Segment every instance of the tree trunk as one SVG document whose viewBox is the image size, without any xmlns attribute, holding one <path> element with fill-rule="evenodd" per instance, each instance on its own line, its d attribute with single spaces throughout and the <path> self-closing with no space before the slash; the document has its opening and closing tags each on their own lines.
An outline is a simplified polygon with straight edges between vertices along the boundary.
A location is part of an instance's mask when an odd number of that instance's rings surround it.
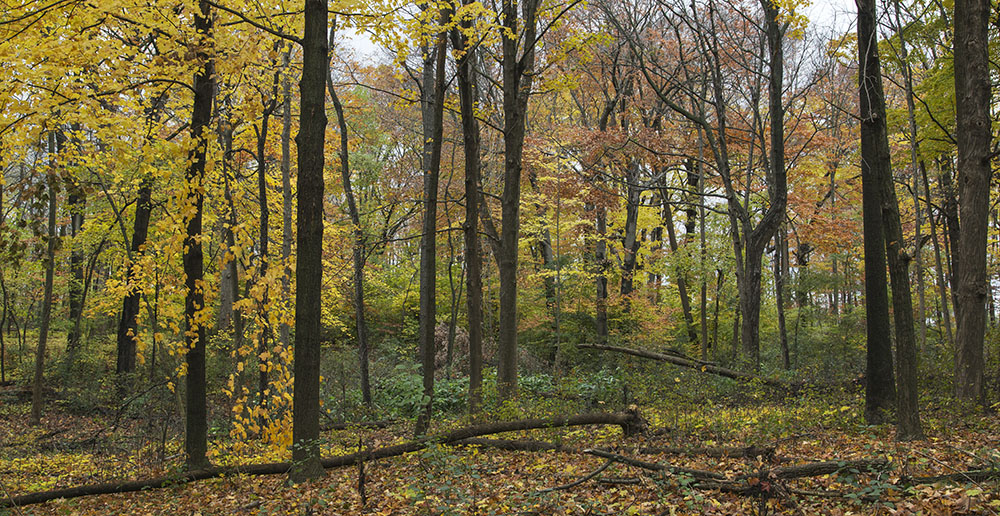
<svg viewBox="0 0 1000 516">
<path fill-rule="evenodd" d="M 595 245 L 596 278 L 595 327 L 598 343 L 605 345 L 608 341 L 609 331 L 607 309 L 607 300 L 608 294 L 606 273 L 608 265 L 606 235 L 607 231 L 607 210 L 603 207 L 597 207 L 596 230 L 597 235 Z"/>
<path fill-rule="evenodd" d="M 199 67 L 193 82 L 194 98 L 191 126 L 191 138 L 196 143 L 189 157 L 189 166 L 186 174 L 187 204 L 193 208 L 193 213 L 186 221 L 186 231 L 183 260 L 186 290 L 185 313 L 186 329 L 185 334 L 187 371 L 186 376 L 186 430 L 185 439 L 186 465 L 189 470 L 203 469 L 209 465 L 207 454 L 207 433 L 208 429 L 206 397 L 206 330 L 202 313 L 206 310 L 204 300 L 202 234 L 203 188 L 206 163 L 207 141 L 205 133 L 210 123 L 215 85 L 214 55 L 207 43 L 199 45 L 195 55 Z M 196 31 L 207 38 L 211 37 L 213 25 L 211 7 L 206 0 L 200 0 L 194 21 Z"/>
<path fill-rule="evenodd" d="M 452 34 L 452 47 L 461 52 L 457 62 L 457 80 L 462 123 L 465 165 L 465 223 L 463 228 L 465 247 L 467 302 L 467 318 L 469 345 L 469 413 L 474 414 L 480 410 L 482 403 L 482 351 L 483 329 L 482 258 L 479 234 L 479 213 L 481 201 L 480 184 L 481 169 L 479 124 L 475 114 L 475 104 L 477 93 L 473 66 L 477 47 L 471 47 L 466 31 L 471 30 L 471 21 L 463 17 L 459 22 L 463 30 L 453 29 Z M 469 0 L 463 0 L 463 5 L 468 5 Z"/>
<path fill-rule="evenodd" d="M 926 199 L 928 219 L 930 223 L 930 234 L 934 252 L 936 277 L 941 303 L 941 313 L 945 328 L 946 346 L 950 347 L 954 342 L 952 328 L 951 315 L 948 303 L 948 286 L 945 279 L 944 265 L 941 254 L 941 245 L 938 236 L 932 204 L 930 198 L 930 190 L 925 161 L 921 160 L 919 166 Z"/>
<path fill-rule="evenodd" d="M 81 335 L 81 323 L 85 291 L 84 278 L 84 254 L 82 248 L 82 243 L 76 240 L 82 231 L 84 222 L 84 212 L 86 205 L 86 195 L 78 185 L 72 184 L 68 186 L 69 191 L 70 229 L 73 245 L 70 262 L 71 276 L 69 287 L 69 320 L 71 328 L 67 336 L 67 351 L 71 361 L 79 347 Z"/>
<path fill-rule="evenodd" d="M 137 269 L 141 251 L 146 242 L 152 206 L 151 201 L 151 180 L 147 178 L 141 183 L 136 204 L 132 240 L 130 249 L 131 259 L 126 274 L 128 286 L 128 292 L 123 301 L 123 305 L 117 333 L 117 353 L 116 374 L 121 375 L 134 372 L 136 365 L 136 354 L 137 320 L 140 306 L 141 290 L 137 284 Z"/>
<path fill-rule="evenodd" d="M 296 138 L 298 150 L 297 208 L 296 311 L 295 318 L 294 381 L 292 459 L 295 466 L 288 475 L 293 483 L 321 477 L 319 437 L 319 394 L 321 351 L 321 292 L 323 272 L 322 258 L 324 206 L 324 149 L 326 125 L 325 104 L 326 77 L 328 73 L 327 0 L 305 0 L 302 77 L 300 83 L 300 127 Z"/>
<path fill-rule="evenodd" d="M 959 205 L 952 177 L 952 160 L 949 155 L 939 158 L 940 178 L 943 201 L 944 215 L 946 226 L 946 239 L 945 256 L 950 267 L 949 282 L 951 289 L 951 295 L 956 321 L 960 318 L 961 305 L 958 295 L 958 280 L 961 269 L 961 258 L 956 250 L 959 245 L 961 230 L 959 216 Z"/>
<path fill-rule="evenodd" d="M 353 266 L 353 289 L 361 389 L 363 402 L 368 408 L 372 408 L 372 400 L 369 369 L 369 351 L 368 328 L 365 314 L 364 287 L 365 241 L 360 219 L 360 215 L 353 189 L 349 164 L 349 138 L 343 106 L 333 85 L 332 74 L 327 74 L 327 85 L 337 118 L 340 138 L 340 153 L 341 177 L 349 214 L 353 228 L 352 262 Z M 331 32 L 331 48 L 333 45 L 333 32 Z"/>
<path fill-rule="evenodd" d="M 626 219 L 622 239 L 622 249 L 620 294 L 623 298 L 625 308 L 628 309 L 630 302 L 628 298 L 634 290 L 634 275 L 637 268 L 638 252 L 642 243 L 638 236 L 638 215 L 641 199 L 642 190 L 639 184 L 639 162 L 631 159 L 626 174 Z"/>
<path fill-rule="evenodd" d="M 961 232 L 955 256 L 962 267 L 956 267 L 958 279 L 958 319 L 956 339 L 955 393 L 958 398 L 985 403 L 983 372 L 983 345 L 985 333 L 985 305 L 988 288 L 986 262 L 992 148 L 991 101 L 987 30 L 991 4 L 984 0 L 957 0 L 955 4 L 955 33 L 954 56 L 957 128 L 958 166 Z"/>
<path fill-rule="evenodd" d="M 445 88 L 446 34 L 442 32 L 438 37 L 434 57 L 436 61 L 432 70 L 429 56 L 424 64 L 423 87 L 426 93 L 433 81 L 433 99 L 428 102 L 426 96 L 422 106 L 424 114 L 424 142 L 430 142 L 430 155 L 425 155 L 424 170 L 424 217 L 420 251 L 420 347 L 424 403 L 415 425 L 415 436 L 422 436 L 428 431 L 432 414 L 434 393 L 436 308 L 436 241 L 438 191 L 443 141 L 443 112 Z M 450 11 L 445 8 L 440 13 L 442 27 L 450 23 Z"/>
<path fill-rule="evenodd" d="M 269 346 L 273 331 L 270 323 L 269 288 L 266 278 L 270 261 L 269 251 L 270 217 L 267 196 L 267 168 L 266 147 L 270 117 L 276 108 L 277 104 L 278 72 L 275 72 L 273 87 L 270 98 L 265 105 L 262 114 L 260 129 L 255 128 L 257 139 L 257 163 L 259 226 L 258 244 L 260 253 L 257 280 L 262 289 L 257 318 L 260 327 L 257 354 L 259 360 L 258 395 L 260 407 L 264 408 L 269 383 L 268 366 Z"/>
<path fill-rule="evenodd" d="M 513 399 L 517 394 L 517 281 L 520 193 L 523 151 L 526 128 L 526 111 L 534 73 L 537 0 L 527 0 L 517 3 L 512 0 L 502 0 L 502 17 L 504 29 L 515 37 L 502 37 L 502 87 L 503 93 L 504 185 L 501 197 L 501 253 L 498 259 L 500 282 L 500 311 L 498 353 L 498 392 L 501 400 Z M 522 53 L 520 41 L 526 42 Z M 520 25 L 523 20 L 523 37 Z M 518 15 L 518 5 L 522 11 Z"/>
<path fill-rule="evenodd" d="M 291 141 L 292 103 L 291 81 L 289 77 L 291 66 L 291 52 L 293 47 L 289 47 L 283 57 L 283 67 L 285 71 L 282 81 L 282 122 L 281 145 L 281 162 L 280 166 L 282 178 L 282 261 L 286 265 L 282 277 L 283 296 L 287 299 L 290 294 L 292 272 L 290 262 L 293 237 L 292 221 L 291 160 L 290 145 Z M 291 343 L 290 328 L 288 322 L 281 322 L 280 337 L 282 347 L 287 349 Z"/>
<path fill-rule="evenodd" d="M 50 323 L 53 293 L 56 241 L 56 206 L 55 171 L 50 169 L 47 173 L 48 189 L 47 250 L 46 255 L 44 289 L 38 343 L 36 350 L 32 395 L 32 400 L 30 421 L 32 425 L 40 425 L 43 399 L 42 393 L 44 369 L 44 362 Z M 55 158 L 57 151 L 57 136 L 55 132 L 49 132 L 48 139 L 49 167 L 56 168 Z"/>
<path fill-rule="evenodd" d="M 676 281 L 689 344 L 694 345 L 698 344 L 698 334 L 695 326 L 691 308 L 690 297 L 687 286 L 687 274 L 680 265 L 675 268 Z M 679 247 L 676 236 L 670 203 L 666 193 L 666 189 L 661 190 L 663 217 L 663 222 L 666 227 L 668 238 L 668 242 L 672 253 L 678 253 Z"/>
<path fill-rule="evenodd" d="M 785 299 L 784 288 L 786 277 L 784 273 L 785 267 L 784 263 L 787 256 L 787 237 L 785 233 L 784 227 L 780 227 L 775 237 L 775 251 L 773 264 L 775 288 L 775 301 L 777 310 L 779 337 L 780 348 L 782 356 L 782 364 L 784 369 L 788 371 L 791 367 L 785 313 Z"/>
<path fill-rule="evenodd" d="M 884 239 L 880 187 L 880 166 L 887 170 L 889 155 L 882 154 L 885 137 L 885 123 L 877 117 L 884 116 L 884 106 L 881 93 L 881 78 L 875 39 L 875 6 L 873 0 L 863 0 L 859 5 L 858 31 L 860 74 L 859 92 L 861 111 L 861 152 L 865 278 L 865 298 L 867 343 L 865 420 L 870 424 L 880 424 L 884 421 L 895 397 L 885 258 L 886 247 Z"/>
</svg>

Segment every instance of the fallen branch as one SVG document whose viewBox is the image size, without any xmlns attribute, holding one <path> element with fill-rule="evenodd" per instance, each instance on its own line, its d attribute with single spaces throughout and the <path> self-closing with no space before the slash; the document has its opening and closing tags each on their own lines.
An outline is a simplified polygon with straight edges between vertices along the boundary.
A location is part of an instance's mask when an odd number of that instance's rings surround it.
<svg viewBox="0 0 1000 516">
<path fill-rule="evenodd" d="M 334 468 L 354 465 L 360 462 L 392 457 L 419 450 L 436 443 L 449 444 L 485 435 L 544 428 L 592 425 L 621 425 L 626 435 L 632 435 L 644 431 L 647 425 L 635 409 L 622 413 L 595 413 L 545 419 L 531 419 L 483 424 L 456 430 L 442 434 L 392 446 L 323 459 L 321 463 L 324 468 Z M 195 481 L 234 475 L 267 475 L 288 473 L 291 463 L 267 463 L 263 464 L 209 468 L 141 480 L 95 484 L 33 493 L 0 499 L 0 508 L 25 506 L 62 498 L 66 499 L 94 495 L 122 493 L 173 486 Z"/>
<path fill-rule="evenodd" d="M 748 447 L 698 447 L 694 448 L 674 447 L 646 447 L 638 449 L 638 453 L 646 455 L 702 455 L 715 458 L 754 458 L 760 456 L 767 458 L 773 457 L 775 452 L 775 447 L 762 447 L 750 446 Z"/>
<path fill-rule="evenodd" d="M 585 449 L 584 453 L 604 458 L 635 467 L 652 471 L 666 471 L 677 474 L 681 474 L 690 476 L 696 479 L 708 479 L 725 480 L 725 476 L 717 472 L 680 467 L 664 464 L 648 462 L 630 458 L 617 454 L 595 449 Z"/>
<path fill-rule="evenodd" d="M 581 453 L 580 449 L 567 445 L 535 440 L 514 440 L 479 438 L 471 438 L 455 442 L 453 445 L 462 446 L 481 446 L 490 447 L 506 451 L 525 451 L 529 452 L 546 451 L 554 451 L 570 453 Z"/>
<path fill-rule="evenodd" d="M 577 480 L 570 483 L 549 488 L 538 490 L 535 493 L 544 493 L 553 492 L 559 490 L 565 490 L 580 485 L 597 476 L 611 465 L 616 462 L 614 459 L 609 459 L 601 466 L 585 476 Z"/>
<path fill-rule="evenodd" d="M 785 382 L 780 380 L 767 378 L 695 360 L 667 354 L 644 350 L 596 344 L 577 344 L 579 348 L 593 349 L 618 352 L 640 357 L 667 362 L 676 365 L 741 381 L 755 381 L 775 388 L 789 389 L 798 387 L 802 384 Z"/>
<path fill-rule="evenodd" d="M 888 467 L 888 462 L 883 459 L 871 460 L 831 461 L 809 463 L 766 470 L 761 474 L 741 475 L 734 480 L 743 480 L 751 478 L 764 477 L 780 479 L 787 479 L 818 476 L 832 474 L 847 469 L 855 469 L 861 471 L 870 471 L 883 470 Z"/>
</svg>

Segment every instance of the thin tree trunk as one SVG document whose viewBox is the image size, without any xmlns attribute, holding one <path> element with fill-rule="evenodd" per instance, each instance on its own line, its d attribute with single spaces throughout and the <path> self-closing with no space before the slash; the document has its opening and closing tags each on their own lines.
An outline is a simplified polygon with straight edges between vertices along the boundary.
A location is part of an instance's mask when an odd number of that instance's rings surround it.
<svg viewBox="0 0 1000 516">
<path fill-rule="evenodd" d="M 266 147 L 270 118 L 277 105 L 278 72 L 275 72 L 273 86 L 270 98 L 263 109 L 260 129 L 255 128 L 257 139 L 257 154 L 258 206 L 260 211 L 258 244 L 260 252 L 257 278 L 262 290 L 257 317 L 260 326 L 257 354 L 259 360 L 258 397 L 260 406 L 265 408 L 267 391 L 269 384 L 268 363 L 269 349 L 272 332 L 269 313 L 269 286 L 266 279 L 270 257 L 269 252 L 270 216 L 267 195 L 267 184 Z"/>
<path fill-rule="evenodd" d="M 430 154 L 424 164 L 424 217 L 420 251 L 420 346 L 424 402 L 417 419 L 414 432 L 417 437 L 423 435 L 428 431 L 432 414 L 434 393 L 436 309 L 436 241 L 438 189 L 443 143 L 443 109 L 445 90 L 446 34 L 442 32 L 439 36 L 434 54 L 436 61 L 432 72 L 429 59 L 425 61 L 423 87 L 427 92 L 432 79 L 434 85 L 432 102 L 424 101 L 424 139 L 430 142 Z M 447 26 L 450 19 L 450 10 L 441 9 L 441 26 Z"/>
<path fill-rule="evenodd" d="M 141 291 L 137 283 L 137 269 L 141 251 L 146 242 L 151 212 L 151 192 L 152 182 L 148 178 L 143 180 L 138 193 L 134 219 L 132 240 L 130 249 L 132 258 L 126 274 L 128 286 L 128 292 L 123 301 L 123 305 L 117 333 L 117 354 L 116 373 L 120 375 L 134 372 L 136 365 L 137 318 L 139 314 Z"/>
<path fill-rule="evenodd" d="M 285 269 L 282 278 L 283 295 L 287 299 L 290 294 L 292 272 L 290 262 L 293 237 L 292 221 L 291 162 L 290 145 L 291 141 L 292 103 L 291 81 L 289 77 L 291 68 L 290 62 L 293 47 L 290 46 L 283 56 L 283 67 L 285 72 L 282 79 L 282 118 L 281 153 L 282 197 L 283 201 L 282 220 L 282 260 L 285 265 Z M 288 322 L 282 322 L 280 328 L 280 338 L 282 347 L 286 349 L 291 345 L 290 328 Z"/>
<path fill-rule="evenodd" d="M 47 251 L 46 255 L 44 289 L 38 343 L 36 350 L 32 395 L 31 414 L 30 418 L 32 426 L 40 424 L 42 409 L 43 397 L 42 393 L 45 356 L 51 316 L 55 262 L 56 238 L 56 204 L 55 171 L 50 169 L 47 173 L 48 189 Z M 48 137 L 48 148 L 50 167 L 55 167 L 55 158 L 57 151 L 56 141 L 57 137 L 55 132 L 49 132 Z"/>
<path fill-rule="evenodd" d="M 359 211 L 353 189 L 349 164 L 349 138 L 343 106 L 334 87 L 332 75 L 327 74 L 327 85 L 337 118 L 340 137 L 340 153 L 341 177 L 349 214 L 353 228 L 353 245 L 352 250 L 354 301 L 362 400 L 368 408 L 372 408 L 372 399 L 369 368 L 369 350 L 368 329 L 364 306 L 364 286 L 365 242 Z M 331 49 L 333 45 L 333 32 L 331 32 Z"/>
<path fill-rule="evenodd" d="M 689 293 L 687 287 L 687 275 L 682 266 L 677 266 L 674 271 L 676 276 L 676 282 L 686 328 L 686 332 L 689 344 L 696 345 L 698 342 L 698 336 L 693 317 L 692 312 Z M 670 203 L 664 188 L 661 193 L 663 205 L 662 208 L 663 218 L 663 222 L 666 227 L 668 237 L 668 241 L 671 252 L 676 254 L 679 250 Z M 705 349 L 701 354 L 705 355 Z"/>
<path fill-rule="evenodd" d="M 640 164 L 635 160 L 631 160 L 626 173 L 626 217 L 622 240 L 622 252 L 620 293 L 624 300 L 626 310 L 630 305 L 628 298 L 634 290 L 634 275 L 637 268 L 638 253 L 642 242 L 638 237 L 638 214 L 641 201 L 642 190 L 639 184 L 639 170 Z M 690 306 L 686 315 L 690 316 Z"/>
<path fill-rule="evenodd" d="M 609 333 L 607 310 L 607 299 L 608 295 L 606 271 L 608 266 L 606 237 L 607 227 L 606 219 L 607 213 L 605 207 L 597 207 L 596 230 L 597 236 L 595 245 L 596 279 L 595 328 L 599 344 L 607 344 Z"/>
<path fill-rule="evenodd" d="M 464 17 L 459 23 L 463 30 L 453 29 L 452 34 L 452 47 L 461 51 L 457 64 L 457 79 L 462 123 L 465 164 L 465 185 L 466 217 L 463 230 L 465 246 L 467 305 L 467 317 L 469 340 L 469 411 L 472 415 L 478 412 L 482 404 L 482 351 L 483 329 L 482 257 L 479 233 L 479 211 L 481 202 L 480 185 L 481 164 L 480 157 L 480 129 L 475 113 L 476 87 L 473 66 L 476 53 L 475 47 L 470 48 L 467 32 L 471 27 L 471 21 Z M 463 5 L 468 5 L 469 0 L 463 0 Z"/>
<path fill-rule="evenodd" d="M 68 203 L 70 211 L 70 233 L 73 243 L 73 248 L 70 261 L 71 277 L 69 288 L 69 317 L 71 328 L 67 336 L 67 351 L 71 361 L 79 349 L 85 287 L 84 282 L 84 255 L 81 242 L 76 240 L 82 231 L 84 222 L 84 212 L 86 205 L 86 195 L 77 184 L 68 185 L 69 193 Z"/>
<path fill-rule="evenodd" d="M 292 460 L 295 465 L 288 477 L 294 482 L 309 480 L 322 476 L 319 445 L 321 334 L 321 292 L 323 272 L 322 258 L 324 206 L 324 148 L 327 120 L 325 112 L 326 77 L 328 73 L 327 0 L 306 0 L 304 10 L 303 60 L 300 87 L 300 119 L 299 132 L 296 138 L 298 147 L 296 297 L 294 362 L 293 369 L 294 378 Z"/>
<path fill-rule="evenodd" d="M 787 239 L 782 226 L 775 236 L 775 254 L 773 264 L 775 287 L 775 301 L 777 310 L 780 350 L 782 355 L 782 362 L 784 370 L 789 370 L 791 366 L 787 332 L 786 327 L 784 285 L 785 281 L 784 268 L 785 254 L 782 249 L 787 247 Z"/>
</svg>

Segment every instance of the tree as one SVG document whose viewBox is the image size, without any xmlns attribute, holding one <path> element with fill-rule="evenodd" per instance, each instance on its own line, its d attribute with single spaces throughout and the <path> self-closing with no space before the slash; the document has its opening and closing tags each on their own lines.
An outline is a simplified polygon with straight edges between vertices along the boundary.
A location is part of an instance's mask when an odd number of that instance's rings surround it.
<svg viewBox="0 0 1000 516">
<path fill-rule="evenodd" d="M 44 371 L 44 362 L 51 318 L 51 312 L 53 301 L 53 288 L 55 264 L 55 254 L 57 241 L 56 228 L 56 174 L 55 170 L 58 147 L 61 143 L 55 131 L 50 131 L 48 135 L 48 145 L 49 169 L 46 175 L 48 188 L 45 269 L 44 289 L 41 318 L 39 325 L 39 335 L 36 351 L 32 393 L 31 416 L 31 424 L 36 425 L 40 424 L 42 410 L 43 396 L 42 392 Z"/>
<path fill-rule="evenodd" d="M 451 30 L 452 44 L 457 53 L 457 82 L 461 117 L 465 163 L 465 221 L 463 227 L 465 250 L 467 301 L 467 322 L 469 337 L 469 412 L 475 414 L 482 406 L 482 369 L 483 357 L 482 258 L 479 234 L 479 212 L 481 203 L 480 180 L 481 171 L 479 122 L 476 117 L 475 106 L 477 93 L 474 65 L 478 47 L 470 45 L 470 33 L 473 23 L 466 17 L 458 16 L 459 24 Z M 473 4 L 468 0 L 463 0 L 463 9 Z"/>
<path fill-rule="evenodd" d="M 450 10 L 446 7 L 440 11 L 440 30 L 434 52 L 427 52 L 424 58 L 423 89 L 421 104 L 425 154 L 422 163 L 424 170 L 424 190 L 423 195 L 424 213 L 420 249 L 420 339 L 419 344 L 423 382 L 423 404 L 415 426 L 415 435 L 420 436 L 428 431 L 432 413 L 434 392 L 436 307 L 436 250 L 438 190 L 443 142 L 443 119 L 445 88 L 445 66 L 447 34 L 446 29 L 450 19 Z"/>
<path fill-rule="evenodd" d="M 863 212 L 866 328 L 867 339 L 865 419 L 871 424 L 883 423 L 896 395 L 893 368 L 886 270 L 882 204 L 880 189 L 881 175 L 888 174 L 888 150 L 884 120 L 884 100 L 881 93 L 881 73 L 875 36 L 876 27 L 874 1 L 865 0 L 858 5 L 859 77 L 859 87 L 861 130 L 861 162 L 863 193 Z"/>
<path fill-rule="evenodd" d="M 961 234 L 957 243 L 958 281 L 956 310 L 957 320 L 955 375 L 955 395 L 960 398 L 985 403 L 985 391 L 983 383 L 983 346 L 985 331 L 985 302 L 990 289 L 987 279 L 986 259 L 992 148 L 990 72 L 988 54 L 988 23 L 991 10 L 990 2 L 983 0 L 956 0 L 954 20 L 954 73 L 956 100 L 958 170 Z"/>
<path fill-rule="evenodd" d="M 504 156 L 503 191 L 501 197 L 501 232 L 500 252 L 497 258 L 500 280 L 500 303 L 497 381 L 501 399 L 511 399 L 517 395 L 517 275 L 520 222 L 520 188 L 528 101 L 532 86 L 535 58 L 538 0 L 525 0 L 519 4 L 511 0 L 503 0 L 501 15 L 504 34 L 502 41 L 503 134 Z"/>
<path fill-rule="evenodd" d="M 135 211 L 131 244 L 129 249 L 130 261 L 127 276 L 129 290 L 124 299 L 117 334 L 117 352 L 116 373 L 120 375 L 134 372 L 136 365 L 136 344 L 137 318 L 139 314 L 141 291 L 138 285 L 134 284 L 137 277 L 138 260 L 142 249 L 147 240 L 149 224 L 152 209 L 151 202 L 151 195 L 152 185 L 150 179 L 144 179 L 138 193 Z"/>
<path fill-rule="evenodd" d="M 319 442 L 319 395 L 321 347 L 321 308 L 323 221 L 324 165 L 326 77 L 328 73 L 327 0 L 305 0 L 302 76 L 300 82 L 300 125 L 296 140 L 298 148 L 298 177 L 297 236 L 295 328 L 292 459 L 295 465 L 288 477 L 295 482 L 313 479 L 322 475 Z"/>
<path fill-rule="evenodd" d="M 186 229 L 183 260 L 186 291 L 185 308 L 185 342 L 187 347 L 186 360 L 186 419 L 185 447 L 187 468 L 193 470 L 202 469 L 210 465 L 207 455 L 206 356 L 205 300 L 203 283 L 204 273 L 202 242 L 203 190 L 208 142 L 206 132 L 211 120 L 215 81 L 214 55 L 209 42 L 213 27 L 211 4 L 206 0 L 201 0 L 193 21 L 197 33 L 207 39 L 198 41 L 194 56 L 199 66 L 193 81 L 194 98 L 191 119 L 191 138 L 193 142 L 186 174 L 186 199 L 189 210 L 185 217 Z"/>
</svg>

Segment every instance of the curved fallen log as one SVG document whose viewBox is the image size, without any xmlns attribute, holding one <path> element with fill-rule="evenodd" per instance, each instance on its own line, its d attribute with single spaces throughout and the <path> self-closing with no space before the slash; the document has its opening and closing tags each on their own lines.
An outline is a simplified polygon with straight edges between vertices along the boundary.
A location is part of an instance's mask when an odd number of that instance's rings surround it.
<svg viewBox="0 0 1000 516">
<path fill-rule="evenodd" d="M 596 344 L 577 344 L 578 348 L 592 349 L 618 352 L 640 357 L 661 361 L 740 381 L 758 382 L 768 386 L 784 389 L 792 389 L 801 387 L 802 383 L 794 383 L 760 376 L 731 369 L 693 359 L 667 354 L 645 350 Z"/>
<path fill-rule="evenodd" d="M 420 450 L 433 444 L 449 444 L 477 437 L 507 432 L 570 426 L 601 425 L 620 425 L 627 436 L 645 431 L 646 424 L 637 411 L 633 409 L 623 413 L 594 413 L 544 419 L 530 419 L 482 424 L 456 430 L 397 445 L 322 459 L 321 463 L 324 468 L 345 467 L 372 460 L 396 456 Z M 249 475 L 256 476 L 288 473 L 291 463 L 266 463 L 240 466 L 216 467 L 140 480 L 96 484 L 32 493 L 0 499 L 0 508 L 17 507 L 45 502 L 57 499 L 64 499 L 95 495 L 123 493 L 168 487 L 196 481 L 235 475 Z"/>
</svg>

